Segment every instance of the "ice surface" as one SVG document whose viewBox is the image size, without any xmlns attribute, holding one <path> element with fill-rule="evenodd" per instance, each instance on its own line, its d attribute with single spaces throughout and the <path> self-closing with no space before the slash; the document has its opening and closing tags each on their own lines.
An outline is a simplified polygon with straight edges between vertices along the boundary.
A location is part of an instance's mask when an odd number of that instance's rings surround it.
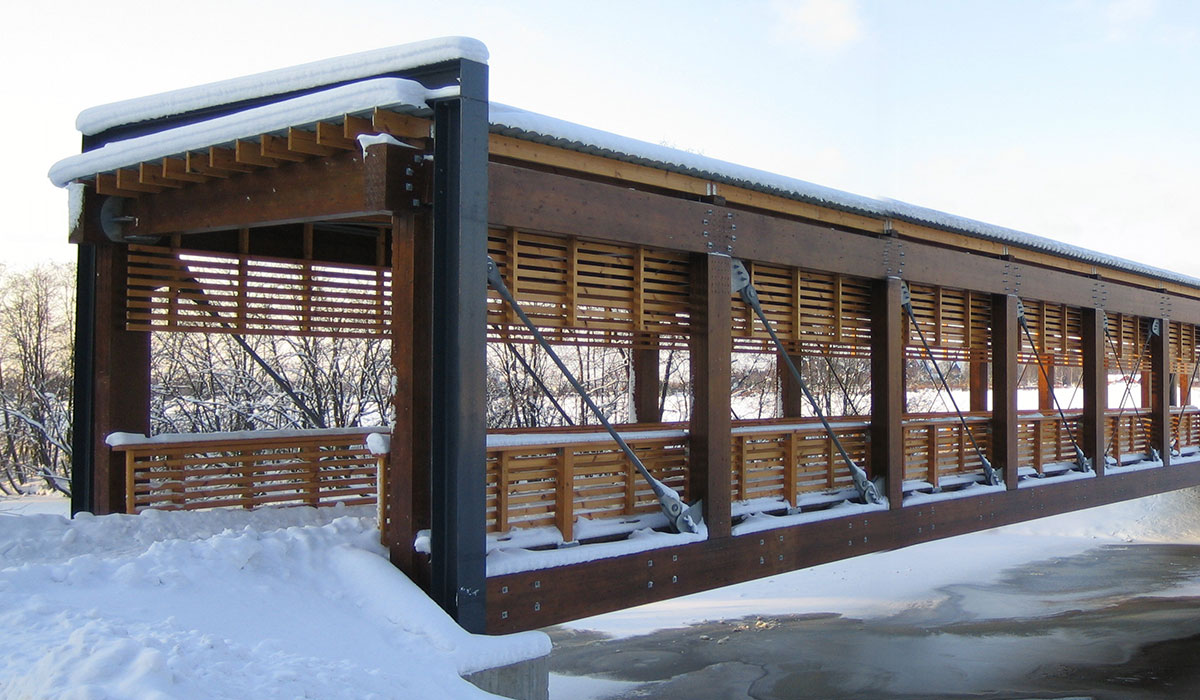
<svg viewBox="0 0 1200 700">
<path fill-rule="evenodd" d="M 357 53 L 232 79 L 89 108 L 78 114 L 76 128 L 84 134 L 95 134 L 112 127 L 170 116 L 212 107 L 371 77 L 412 68 L 461 58 L 486 63 L 489 57 L 486 46 L 480 41 L 465 37 L 444 37 Z"/>
</svg>

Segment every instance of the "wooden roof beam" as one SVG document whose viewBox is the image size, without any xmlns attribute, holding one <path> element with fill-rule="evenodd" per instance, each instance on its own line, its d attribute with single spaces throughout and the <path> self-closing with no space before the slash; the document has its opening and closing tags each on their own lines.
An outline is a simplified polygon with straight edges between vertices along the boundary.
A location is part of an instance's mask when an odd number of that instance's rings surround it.
<svg viewBox="0 0 1200 700">
<path fill-rule="evenodd" d="M 344 134 L 345 124 L 336 124 L 328 122 L 319 122 L 316 126 L 316 142 L 319 146 L 345 150 L 353 150 L 359 148 L 357 143 L 353 138 L 349 138 Z"/>
<path fill-rule="evenodd" d="M 300 162 L 307 160 L 310 154 L 293 152 L 289 147 L 290 139 L 276 136 L 269 134 L 263 134 L 260 138 L 260 155 L 271 158 L 283 161 Z"/>
<path fill-rule="evenodd" d="M 330 156 L 337 152 L 336 148 L 318 143 L 318 133 L 289 127 L 287 141 L 287 148 L 292 152 L 315 156 Z"/>
<path fill-rule="evenodd" d="M 208 181 L 209 177 L 189 171 L 188 163 L 185 158 L 174 158 L 168 157 L 163 159 L 162 166 L 162 176 L 167 179 L 178 182 L 189 183 L 199 183 Z"/>
</svg>

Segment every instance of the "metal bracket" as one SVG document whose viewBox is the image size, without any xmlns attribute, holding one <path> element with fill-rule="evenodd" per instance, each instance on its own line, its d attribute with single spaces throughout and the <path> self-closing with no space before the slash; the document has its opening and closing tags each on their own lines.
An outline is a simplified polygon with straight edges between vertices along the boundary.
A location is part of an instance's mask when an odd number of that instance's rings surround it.
<svg viewBox="0 0 1200 700">
<path fill-rule="evenodd" d="M 737 238 L 737 226 L 735 220 L 735 212 L 731 210 L 714 208 L 708 208 L 702 219 L 702 234 L 705 240 L 705 245 L 707 252 L 732 256 Z"/>
</svg>

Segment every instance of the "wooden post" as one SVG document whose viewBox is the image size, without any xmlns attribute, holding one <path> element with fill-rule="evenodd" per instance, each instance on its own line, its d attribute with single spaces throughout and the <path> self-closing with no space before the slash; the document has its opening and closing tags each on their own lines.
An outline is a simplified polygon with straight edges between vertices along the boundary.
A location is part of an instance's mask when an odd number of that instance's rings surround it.
<svg viewBox="0 0 1200 700">
<path fill-rule="evenodd" d="M 705 520 L 710 540 L 731 535 L 731 464 L 730 371 L 732 342 L 731 335 L 731 262 L 729 257 L 710 254 L 699 254 L 692 257 L 692 286 L 690 352 L 690 365 L 694 396 L 689 439 L 689 501 L 703 499 Z"/>
<path fill-rule="evenodd" d="M 871 345 L 871 476 L 886 478 L 886 493 L 891 509 L 902 508 L 904 469 L 903 435 L 901 419 L 904 409 L 904 348 L 901 294 L 901 281 L 897 276 L 874 281 L 872 290 Z"/>
<path fill-rule="evenodd" d="M 80 313 L 76 341 L 76 369 L 87 374 L 77 378 L 75 425 L 79 434 L 73 468 L 74 478 L 89 485 L 72 504 L 73 512 L 88 510 L 95 514 L 122 512 L 126 507 L 126 467 L 124 455 L 112 451 L 105 442 L 106 436 L 117 431 L 149 434 L 150 368 L 150 333 L 125 330 L 125 287 L 128 253 L 127 246 L 110 242 L 100 234 L 90 243 L 81 243 L 78 288 Z"/>
<path fill-rule="evenodd" d="M 989 374 L 989 366 L 987 362 L 982 360 L 974 360 L 969 363 L 969 411 L 974 412 L 984 412 L 989 410 L 987 399 Z"/>
<path fill-rule="evenodd" d="M 560 531 L 564 542 L 574 541 L 573 525 L 574 521 L 574 492 L 573 488 L 574 474 L 574 448 L 567 446 L 556 449 L 558 466 L 556 482 L 555 523 Z"/>
<path fill-rule="evenodd" d="M 1083 411 L 1078 438 L 1085 456 L 1090 459 L 1097 475 L 1102 476 L 1106 471 L 1105 450 L 1105 431 L 1107 400 L 1107 382 L 1105 328 L 1105 312 L 1101 309 L 1084 307 L 1082 311 L 1083 399 Z"/>
<path fill-rule="evenodd" d="M 799 385 L 795 380 L 782 357 L 776 357 L 777 372 L 780 378 L 782 417 L 793 418 L 802 416 L 805 399 Z M 802 370 L 802 355 L 788 355 L 798 370 Z"/>
<path fill-rule="evenodd" d="M 992 450 L 992 466 L 1001 472 L 1008 490 L 1016 490 L 1018 483 L 1019 455 L 1017 437 L 1018 426 L 1017 411 L 1017 355 L 1019 347 L 1018 335 L 1017 300 L 1016 295 L 996 294 L 992 299 Z M 1040 445 L 1035 444 L 1035 452 L 1040 449 Z M 1040 426 L 1034 426 L 1038 431 L 1040 436 Z"/>
<path fill-rule="evenodd" d="M 409 215 L 392 216 L 391 239 L 392 296 L 391 329 L 391 358 L 395 379 L 393 398 L 394 420 L 386 468 L 389 472 L 385 480 L 386 490 L 384 494 L 387 517 L 386 524 L 381 521 L 381 529 L 391 562 L 412 579 L 417 580 L 413 543 L 417 529 L 414 519 L 414 506 L 418 498 L 413 450 L 414 440 L 414 254 L 414 217 Z"/>
<path fill-rule="evenodd" d="M 1147 447 L 1152 447 L 1159 452 L 1164 465 L 1170 465 L 1171 422 L 1170 407 L 1170 358 L 1169 319 L 1163 318 L 1159 320 L 1161 332 L 1156 336 L 1152 336 L 1150 343 L 1150 365 L 1149 382 L 1143 372 L 1143 385 L 1149 383 L 1151 387 L 1150 393 L 1151 425 L 1150 436 L 1151 444 Z"/>
<path fill-rule="evenodd" d="M 1038 408 L 1042 411 L 1054 411 L 1055 407 L 1053 394 L 1055 378 L 1054 356 L 1049 354 L 1042 354 L 1038 375 Z"/>
<path fill-rule="evenodd" d="M 641 423 L 661 423 L 661 414 L 659 400 L 661 385 L 659 374 L 659 351 L 657 347 L 642 346 L 650 337 L 641 334 L 635 340 L 631 358 L 634 377 L 633 397 L 635 421 Z"/>
</svg>

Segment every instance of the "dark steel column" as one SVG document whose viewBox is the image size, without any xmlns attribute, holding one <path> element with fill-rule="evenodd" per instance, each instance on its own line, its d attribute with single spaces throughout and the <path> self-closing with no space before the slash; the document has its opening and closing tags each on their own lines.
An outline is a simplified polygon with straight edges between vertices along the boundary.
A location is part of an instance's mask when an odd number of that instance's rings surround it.
<svg viewBox="0 0 1200 700">
<path fill-rule="evenodd" d="M 1084 455 L 1090 460 L 1098 476 L 1103 476 L 1106 470 L 1105 453 L 1105 415 L 1108 398 L 1107 371 L 1106 367 L 1105 312 L 1101 309 L 1084 307 L 1082 311 L 1083 399 L 1082 422 L 1079 439 Z"/>
<path fill-rule="evenodd" d="M 731 258 L 710 253 L 692 255 L 692 291 L 690 351 L 690 364 L 694 397 L 690 426 L 688 502 L 704 499 L 704 520 L 711 538 L 728 537 L 731 533 L 731 407 Z"/>
<path fill-rule="evenodd" d="M 1019 347 L 1017 309 L 1017 297 L 1013 295 L 993 294 L 992 313 L 992 380 L 993 384 L 992 417 L 992 466 L 1001 472 L 1008 490 L 1016 490 L 1018 481 L 1017 410 L 1017 354 Z"/>
<path fill-rule="evenodd" d="M 873 282 L 871 333 L 871 478 L 883 476 L 886 480 L 886 496 L 892 509 L 902 508 L 902 489 L 904 473 L 903 437 L 901 421 L 904 409 L 904 360 L 903 315 L 901 299 L 901 280 L 895 276 Z"/>
<path fill-rule="evenodd" d="M 433 323 L 431 461 L 432 524 L 431 545 L 432 569 L 430 594 L 466 631 L 483 632 L 485 623 L 485 407 L 480 399 L 485 383 L 485 336 L 488 128 L 488 66 L 463 59 L 460 63 L 460 96 L 434 102 L 435 161 L 433 243 Z"/>
<path fill-rule="evenodd" d="M 1150 394 L 1152 415 L 1150 433 L 1152 442 L 1151 446 L 1160 453 L 1164 465 L 1170 464 L 1171 421 L 1170 406 L 1170 358 L 1169 319 L 1163 318 L 1159 320 L 1161 330 L 1160 334 L 1151 338 L 1150 376 L 1151 388 Z M 1143 384 L 1147 381 L 1143 372 Z"/>
<path fill-rule="evenodd" d="M 74 372 L 74 387 L 71 485 L 71 514 L 95 510 L 94 471 L 95 466 L 92 453 L 94 410 L 92 398 L 94 394 L 95 293 L 96 260 L 94 244 L 79 243 L 77 254 L 77 285 Z"/>
</svg>

